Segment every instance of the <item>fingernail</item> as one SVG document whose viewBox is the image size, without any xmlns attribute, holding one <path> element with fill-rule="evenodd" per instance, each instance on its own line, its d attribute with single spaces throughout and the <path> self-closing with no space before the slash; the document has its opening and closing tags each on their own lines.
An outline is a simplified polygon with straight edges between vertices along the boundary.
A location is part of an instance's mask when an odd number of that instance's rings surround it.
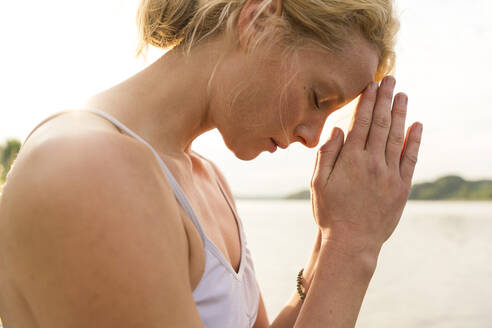
<svg viewBox="0 0 492 328">
<path fill-rule="evenodd" d="M 335 128 L 332 130 L 331 139 L 337 139 L 339 137 L 340 133 L 340 131 L 336 128 Z"/>
<path fill-rule="evenodd" d="M 418 122 L 420 123 L 417 123 L 415 129 L 417 134 L 421 134 L 423 130 L 423 126 L 422 123 Z"/>
<path fill-rule="evenodd" d="M 385 82 L 389 85 L 388 86 L 394 87 L 396 83 L 396 79 L 392 76 L 391 77 L 390 75 L 385 78 Z"/>
<path fill-rule="evenodd" d="M 400 105 L 407 105 L 408 101 L 408 96 L 406 94 L 402 93 L 399 96 L 398 102 L 399 100 Z"/>
</svg>

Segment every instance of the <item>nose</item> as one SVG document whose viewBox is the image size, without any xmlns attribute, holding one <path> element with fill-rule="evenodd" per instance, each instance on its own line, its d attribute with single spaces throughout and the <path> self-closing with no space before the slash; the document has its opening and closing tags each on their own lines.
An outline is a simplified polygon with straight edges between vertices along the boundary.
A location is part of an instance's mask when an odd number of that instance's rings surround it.
<svg viewBox="0 0 492 328">
<path fill-rule="evenodd" d="M 317 146 L 319 142 L 320 137 L 324 122 L 320 122 L 317 124 L 301 124 L 296 127 L 295 131 L 295 135 L 296 141 L 300 142 L 309 148 L 313 148 Z"/>
</svg>

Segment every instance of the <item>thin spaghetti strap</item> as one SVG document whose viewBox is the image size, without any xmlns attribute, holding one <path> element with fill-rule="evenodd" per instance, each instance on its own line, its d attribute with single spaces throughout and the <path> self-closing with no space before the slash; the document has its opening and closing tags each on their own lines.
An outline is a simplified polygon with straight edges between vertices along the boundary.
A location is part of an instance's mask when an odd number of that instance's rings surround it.
<svg viewBox="0 0 492 328">
<path fill-rule="evenodd" d="M 217 174 L 214 174 L 216 183 L 231 211 L 233 215 L 236 220 L 239 230 L 240 233 L 241 243 L 243 243 L 243 238 L 246 245 L 246 241 L 244 235 L 244 230 L 243 223 L 239 215 L 239 214 L 234 205 L 233 199 L 229 197 L 225 190 L 227 190 L 226 189 L 220 180 Z M 195 152 L 196 155 L 203 159 L 208 166 L 214 171 L 211 161 L 204 157 L 202 155 Z"/>
<path fill-rule="evenodd" d="M 153 153 L 155 157 L 159 163 L 165 174 L 172 188 L 176 198 L 190 218 L 195 225 L 201 237 L 203 242 L 205 242 L 206 237 L 205 233 L 198 220 L 196 215 L 183 191 L 170 171 L 167 166 L 152 146 L 148 142 L 138 135 L 132 131 L 122 123 L 112 116 L 98 109 L 93 108 L 91 109 L 83 109 L 83 111 L 87 111 L 103 117 L 111 122 L 121 130 L 127 134 L 141 142 L 149 148 Z"/>
<path fill-rule="evenodd" d="M 33 128 L 26 138 L 24 139 L 23 144 L 25 144 L 29 137 L 42 125 L 53 118 L 66 113 L 72 112 L 76 112 L 76 110 L 64 110 L 51 115 L 46 118 Z"/>
<path fill-rule="evenodd" d="M 204 243 L 206 239 L 206 235 L 198 220 L 196 215 L 185 195 L 183 191 L 166 165 L 152 146 L 146 141 L 132 131 L 122 123 L 112 116 L 105 112 L 95 108 L 90 109 L 64 110 L 51 115 L 38 124 L 28 135 L 23 142 L 24 145 L 28 138 L 42 125 L 53 118 L 66 113 L 75 112 L 82 112 L 80 111 L 90 112 L 104 118 L 113 124 L 121 133 L 123 132 L 143 143 L 145 145 L 151 150 L 157 160 L 169 182 L 177 200 L 188 215 L 196 227 Z"/>
<path fill-rule="evenodd" d="M 226 193 L 226 189 L 220 180 L 217 174 L 213 174 L 215 175 L 215 180 L 228 205 L 241 226 L 242 226 L 242 222 L 239 216 L 237 211 L 235 209 L 233 199 L 229 198 L 228 194 Z M 209 166 L 212 171 L 215 171 L 210 160 L 204 157 L 200 154 L 195 152 L 196 155 L 203 159 L 208 166 Z"/>
</svg>

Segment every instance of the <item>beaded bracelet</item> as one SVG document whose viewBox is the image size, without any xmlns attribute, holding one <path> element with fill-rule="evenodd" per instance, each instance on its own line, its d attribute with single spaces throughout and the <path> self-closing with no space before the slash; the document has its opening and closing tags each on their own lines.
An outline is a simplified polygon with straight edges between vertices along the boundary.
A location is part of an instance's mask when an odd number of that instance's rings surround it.
<svg viewBox="0 0 492 328">
<path fill-rule="evenodd" d="M 297 276 L 297 290 L 300 297 L 301 301 L 305 301 L 304 300 L 306 296 L 305 292 L 302 289 L 302 276 L 304 268 L 302 268 L 299 272 Z"/>
</svg>

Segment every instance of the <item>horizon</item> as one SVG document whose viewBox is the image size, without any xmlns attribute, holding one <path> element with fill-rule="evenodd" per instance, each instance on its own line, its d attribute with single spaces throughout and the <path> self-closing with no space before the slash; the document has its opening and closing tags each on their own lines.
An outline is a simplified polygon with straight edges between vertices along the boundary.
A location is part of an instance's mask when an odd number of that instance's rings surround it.
<svg viewBox="0 0 492 328">
<path fill-rule="evenodd" d="M 308 186 L 308 188 L 300 189 L 280 194 L 235 194 L 233 195 L 239 199 L 246 199 L 250 198 L 254 199 L 258 198 L 261 199 L 281 199 L 292 195 L 298 193 L 311 190 Z M 488 181 L 492 182 L 492 177 L 488 178 L 476 179 L 469 180 L 459 175 L 451 174 L 446 174 L 433 180 L 429 180 L 420 182 L 412 182 L 412 186 L 427 183 L 434 183 L 438 180 L 449 177 L 453 177 L 455 176 L 464 179 L 468 183 L 483 181 Z M 411 199 L 407 200 L 411 202 Z M 435 199 L 431 201 L 436 201 Z M 489 199 L 485 201 L 490 201 Z"/>
</svg>

